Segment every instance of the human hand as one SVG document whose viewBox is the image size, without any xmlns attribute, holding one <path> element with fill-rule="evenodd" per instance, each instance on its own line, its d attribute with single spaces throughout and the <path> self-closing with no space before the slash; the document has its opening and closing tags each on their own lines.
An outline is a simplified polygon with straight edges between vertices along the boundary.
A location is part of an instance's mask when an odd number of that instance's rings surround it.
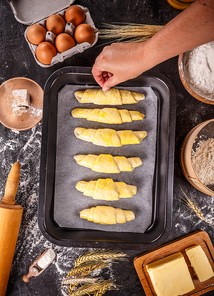
<svg viewBox="0 0 214 296">
<path fill-rule="evenodd" d="M 113 86 L 117 84 L 136 77 L 140 75 L 144 71 L 143 50 L 143 43 L 114 43 L 109 46 L 105 47 L 96 60 L 94 66 L 93 64 L 92 73 L 96 81 L 103 89 L 103 91 L 106 91 Z"/>
</svg>

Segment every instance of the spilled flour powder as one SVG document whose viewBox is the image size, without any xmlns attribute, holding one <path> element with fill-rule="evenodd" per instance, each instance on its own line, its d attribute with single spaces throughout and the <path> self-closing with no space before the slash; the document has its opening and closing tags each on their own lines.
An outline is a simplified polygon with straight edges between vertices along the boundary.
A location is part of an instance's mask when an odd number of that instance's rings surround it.
<svg viewBox="0 0 214 296">
<path fill-rule="evenodd" d="M 185 77 L 191 89 L 196 93 L 206 99 L 214 100 L 214 41 L 209 43 L 202 45 L 187 52 L 184 57 L 184 71 Z"/>
<path fill-rule="evenodd" d="M 20 295 L 25 296 L 32 296 L 41 295 L 39 291 L 43 288 L 50 292 L 45 295 L 60 296 L 64 294 L 61 285 L 61 281 L 65 278 L 67 274 L 74 266 L 75 260 L 83 253 L 89 250 L 88 248 L 82 248 L 64 247 L 56 245 L 48 241 L 42 234 L 38 224 L 38 214 L 40 166 L 42 127 L 41 122 L 38 125 L 24 132 L 12 131 L 8 130 L 0 125 L 0 170 L 2 173 L 0 176 L 0 196 L 4 196 L 4 191 L 6 180 L 12 165 L 15 161 L 19 161 L 21 166 L 20 182 L 16 196 L 16 202 L 23 206 L 23 214 L 11 270 L 8 286 L 7 295 L 10 296 Z M 30 265 L 48 248 L 53 249 L 56 254 L 56 257 L 47 269 L 40 275 L 31 279 L 29 283 L 25 283 L 21 278 L 28 272 Z M 113 266 L 102 271 L 105 277 L 109 277 L 114 278 Z M 97 270 L 97 276 L 100 276 L 102 270 Z M 2 136 L 7 132 L 7 140 Z M 42 267 L 45 263 L 40 261 Z"/>
<path fill-rule="evenodd" d="M 213 185 L 214 183 L 214 138 L 207 139 L 209 140 L 199 142 L 199 146 L 197 147 L 195 152 L 192 156 L 192 165 L 195 172 L 197 176 L 202 183 L 206 185 Z"/>
</svg>

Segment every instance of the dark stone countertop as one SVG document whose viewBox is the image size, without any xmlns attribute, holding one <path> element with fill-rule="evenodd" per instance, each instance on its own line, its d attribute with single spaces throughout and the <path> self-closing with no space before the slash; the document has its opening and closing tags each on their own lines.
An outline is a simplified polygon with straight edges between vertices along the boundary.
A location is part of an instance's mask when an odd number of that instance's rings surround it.
<svg viewBox="0 0 214 296">
<path fill-rule="evenodd" d="M 17 160 L 21 163 L 22 168 L 19 187 L 16 197 L 17 202 L 24 207 L 24 212 L 8 285 L 7 296 L 62 295 L 60 282 L 73 267 L 75 259 L 88 249 L 84 248 L 66 248 L 54 245 L 45 239 L 38 227 L 37 219 L 38 215 L 39 175 L 41 150 L 42 121 L 38 125 L 29 130 L 22 132 L 16 132 L 9 129 L 0 124 L 0 172 L 1 176 L 0 189 L 0 196 L 3 196 L 6 179 L 12 164 Z M 176 90 L 177 94 L 176 132 L 175 145 L 174 182 L 174 196 L 172 228 L 168 235 L 158 240 L 151 248 L 158 246 L 198 230 L 206 230 L 214 243 L 213 227 L 198 218 L 187 208 L 178 201 L 181 195 L 179 185 L 189 196 L 193 196 L 207 219 L 211 219 L 214 211 L 214 202 L 213 197 L 204 194 L 197 190 L 188 183 L 182 174 L 179 162 L 179 150 L 184 139 L 188 132 L 198 124 L 206 120 L 213 118 L 214 106 L 205 104 L 193 98 L 184 88 L 179 78 L 177 62 L 179 58 L 175 57 L 157 66 L 152 70 L 163 74 L 170 79 Z M 35 61 L 24 37 L 26 26 L 17 22 L 7 1 L 0 1 L 0 83 L 14 77 L 27 77 L 37 82 L 43 89 L 46 79 L 56 70 L 67 65 L 92 67 L 95 59 L 103 47 L 103 41 L 99 40 L 96 46 L 72 57 L 50 68 L 41 68 Z M 99 28 L 101 23 L 121 22 L 142 23 L 164 25 L 180 12 L 168 5 L 166 0 L 107 1 L 82 0 L 75 3 L 89 8 L 92 17 L 97 28 Z M 124 250 L 129 256 L 129 262 L 123 262 L 114 265 L 104 272 L 106 277 L 115 277 L 120 288 L 116 291 L 108 291 L 106 295 L 140 296 L 145 294 L 134 268 L 133 259 L 144 251 L 143 247 L 142 250 Z M 46 248 L 51 246 L 57 253 L 57 260 L 43 273 L 39 277 L 31 279 L 27 284 L 22 281 L 22 276 L 26 274 L 30 265 Z M 208 292 L 206 296 L 211 296 L 214 292 Z"/>
</svg>

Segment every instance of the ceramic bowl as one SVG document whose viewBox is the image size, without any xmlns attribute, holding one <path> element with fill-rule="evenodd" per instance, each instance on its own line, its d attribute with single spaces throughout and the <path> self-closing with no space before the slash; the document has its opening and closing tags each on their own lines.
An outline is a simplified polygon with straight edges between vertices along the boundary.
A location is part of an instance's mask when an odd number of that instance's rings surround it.
<svg viewBox="0 0 214 296">
<path fill-rule="evenodd" d="M 184 54 L 180 54 L 178 60 L 178 69 L 180 78 L 182 83 L 185 88 L 190 94 L 192 96 L 198 100 L 204 103 L 214 105 L 214 101 L 212 100 L 207 99 L 199 95 L 192 90 L 187 81 L 185 77 L 183 64 L 185 53 Z"/>
<path fill-rule="evenodd" d="M 4 82 L 0 87 L 0 122 L 8 128 L 16 131 L 20 131 L 27 130 L 31 128 L 37 124 L 42 118 L 43 106 L 43 89 L 34 81 L 30 79 L 22 77 L 15 77 Z M 16 89 L 27 89 L 30 95 L 31 103 L 29 110 L 20 116 L 13 116 L 13 100 L 12 91 Z"/>
</svg>

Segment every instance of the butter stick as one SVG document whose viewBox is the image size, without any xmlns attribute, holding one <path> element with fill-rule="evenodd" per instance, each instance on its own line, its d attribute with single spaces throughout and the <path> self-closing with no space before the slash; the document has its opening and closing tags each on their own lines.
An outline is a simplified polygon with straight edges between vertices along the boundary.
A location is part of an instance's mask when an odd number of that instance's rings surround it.
<svg viewBox="0 0 214 296">
<path fill-rule="evenodd" d="M 214 276 L 214 273 L 207 257 L 205 253 L 200 245 L 196 245 L 185 249 L 185 251 L 191 263 L 191 267 L 192 266 L 195 273 L 200 282 L 201 282 L 205 281 Z"/>
<path fill-rule="evenodd" d="M 153 262 L 147 265 L 146 266 L 148 272 L 154 289 L 157 295 L 158 296 L 176 296 L 185 294 L 191 291 L 195 288 L 186 262 L 183 256 L 180 252 L 178 252 L 171 255 Z"/>
</svg>

